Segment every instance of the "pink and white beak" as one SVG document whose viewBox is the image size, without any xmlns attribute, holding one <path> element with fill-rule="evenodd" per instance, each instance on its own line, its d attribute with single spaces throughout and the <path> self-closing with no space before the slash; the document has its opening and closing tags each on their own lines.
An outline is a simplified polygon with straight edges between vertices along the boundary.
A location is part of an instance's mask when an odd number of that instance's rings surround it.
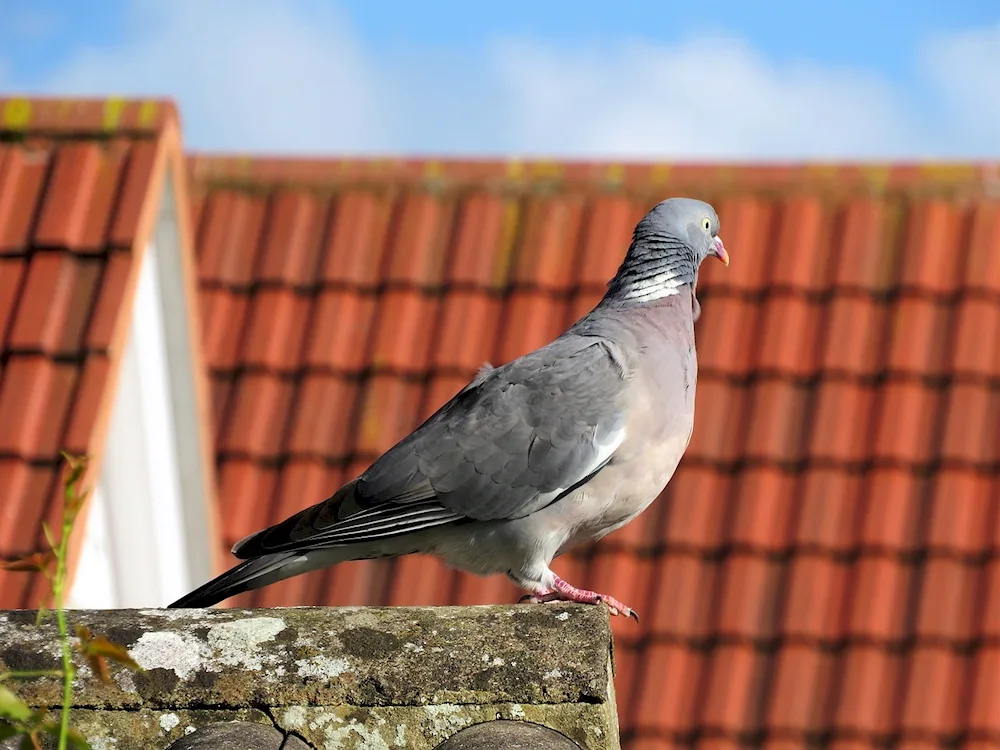
<svg viewBox="0 0 1000 750">
<path fill-rule="evenodd" d="M 721 260 L 724 265 L 728 267 L 730 260 L 722 240 L 719 236 L 714 237 L 714 248 L 712 252 L 715 256 Z"/>
</svg>

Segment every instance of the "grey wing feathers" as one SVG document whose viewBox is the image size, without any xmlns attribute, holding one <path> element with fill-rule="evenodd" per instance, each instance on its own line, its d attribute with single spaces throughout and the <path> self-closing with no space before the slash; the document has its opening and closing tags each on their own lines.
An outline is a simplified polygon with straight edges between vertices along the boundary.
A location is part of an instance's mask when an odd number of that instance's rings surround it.
<svg viewBox="0 0 1000 750">
<path fill-rule="evenodd" d="M 542 508 L 593 476 L 609 461 L 624 438 L 624 401 L 627 373 L 624 356 L 617 346 L 599 337 L 566 337 L 501 367 L 481 371 L 474 380 L 407 437 L 386 452 L 355 481 L 344 486 L 335 496 L 239 543 L 233 552 L 241 557 L 270 552 L 363 542 L 464 520 L 492 520 L 522 517 Z"/>
</svg>

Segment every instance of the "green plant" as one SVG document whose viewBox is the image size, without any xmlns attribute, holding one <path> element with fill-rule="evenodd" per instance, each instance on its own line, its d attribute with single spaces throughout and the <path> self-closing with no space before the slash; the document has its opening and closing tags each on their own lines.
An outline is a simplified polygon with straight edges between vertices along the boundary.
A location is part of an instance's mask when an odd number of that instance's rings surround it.
<svg viewBox="0 0 1000 750">
<path fill-rule="evenodd" d="M 27 670 L 0 672 L 0 741 L 20 735 L 22 750 L 41 750 L 41 737 L 46 734 L 58 739 L 59 750 L 69 747 L 91 750 L 84 737 L 69 726 L 70 707 L 72 703 L 72 684 L 77 671 L 72 658 L 74 650 L 81 655 L 95 675 L 104 682 L 110 681 L 108 659 L 136 670 L 142 670 L 131 658 L 125 648 L 93 634 L 84 625 L 76 628 L 76 644 L 71 643 L 64 607 L 69 541 L 78 515 L 91 491 L 89 487 L 81 488 L 80 484 L 89 459 L 62 453 L 68 469 L 63 482 L 61 532 L 57 540 L 43 521 L 43 529 L 49 548 L 14 560 L 0 562 L 0 567 L 10 571 L 42 573 L 49 581 L 61 648 L 61 668 L 50 670 Z M 60 677 L 63 684 L 61 713 L 58 720 L 50 718 L 45 708 L 32 709 L 3 683 L 44 677 Z M 41 605 L 38 610 L 36 622 L 40 623 L 47 611 Z"/>
</svg>

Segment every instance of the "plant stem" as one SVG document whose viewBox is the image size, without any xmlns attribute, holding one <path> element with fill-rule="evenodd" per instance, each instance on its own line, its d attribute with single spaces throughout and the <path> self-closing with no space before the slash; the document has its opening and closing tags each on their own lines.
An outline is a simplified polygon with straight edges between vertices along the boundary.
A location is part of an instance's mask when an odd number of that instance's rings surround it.
<svg viewBox="0 0 1000 750">
<path fill-rule="evenodd" d="M 66 519 L 64 514 L 61 536 L 57 553 L 57 565 L 52 587 L 62 650 L 63 697 L 58 750 L 66 750 L 69 728 L 69 711 L 72 700 L 72 685 L 75 673 L 71 658 L 68 630 L 63 605 L 63 600 L 65 576 L 65 565 L 68 547 L 68 541 L 72 528 L 72 521 Z"/>
<path fill-rule="evenodd" d="M 19 670 L 0 673 L 0 681 L 8 680 L 25 679 L 50 676 L 62 676 L 62 670 L 53 669 L 55 670 Z"/>
</svg>

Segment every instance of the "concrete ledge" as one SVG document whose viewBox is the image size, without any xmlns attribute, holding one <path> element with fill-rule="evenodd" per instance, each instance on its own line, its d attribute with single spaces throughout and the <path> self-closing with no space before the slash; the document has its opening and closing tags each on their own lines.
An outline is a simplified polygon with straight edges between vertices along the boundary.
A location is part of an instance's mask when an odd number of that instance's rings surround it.
<svg viewBox="0 0 1000 750">
<path fill-rule="evenodd" d="M 603 607 L 555 603 L 543 605 L 416 608 L 300 608 L 245 610 L 122 610 L 69 612 L 71 630 L 79 623 L 125 646 L 146 672 L 138 673 L 112 665 L 112 684 L 101 684 L 83 665 L 75 689 L 73 722 L 98 749 L 164 748 L 201 728 L 221 722 L 243 721 L 279 729 L 283 738 L 296 737 L 317 748 L 434 748 L 471 725 L 503 719 L 547 726 L 585 750 L 620 748 L 612 682 L 611 637 L 607 612 Z M 0 611 L 0 669 L 50 669 L 58 666 L 58 647 L 53 617 L 37 627 L 33 611 Z M 42 678 L 20 683 L 18 693 L 33 706 L 58 707 L 62 688 L 56 679 Z M 476 731 L 504 732 L 513 737 L 503 721 Z"/>
</svg>

